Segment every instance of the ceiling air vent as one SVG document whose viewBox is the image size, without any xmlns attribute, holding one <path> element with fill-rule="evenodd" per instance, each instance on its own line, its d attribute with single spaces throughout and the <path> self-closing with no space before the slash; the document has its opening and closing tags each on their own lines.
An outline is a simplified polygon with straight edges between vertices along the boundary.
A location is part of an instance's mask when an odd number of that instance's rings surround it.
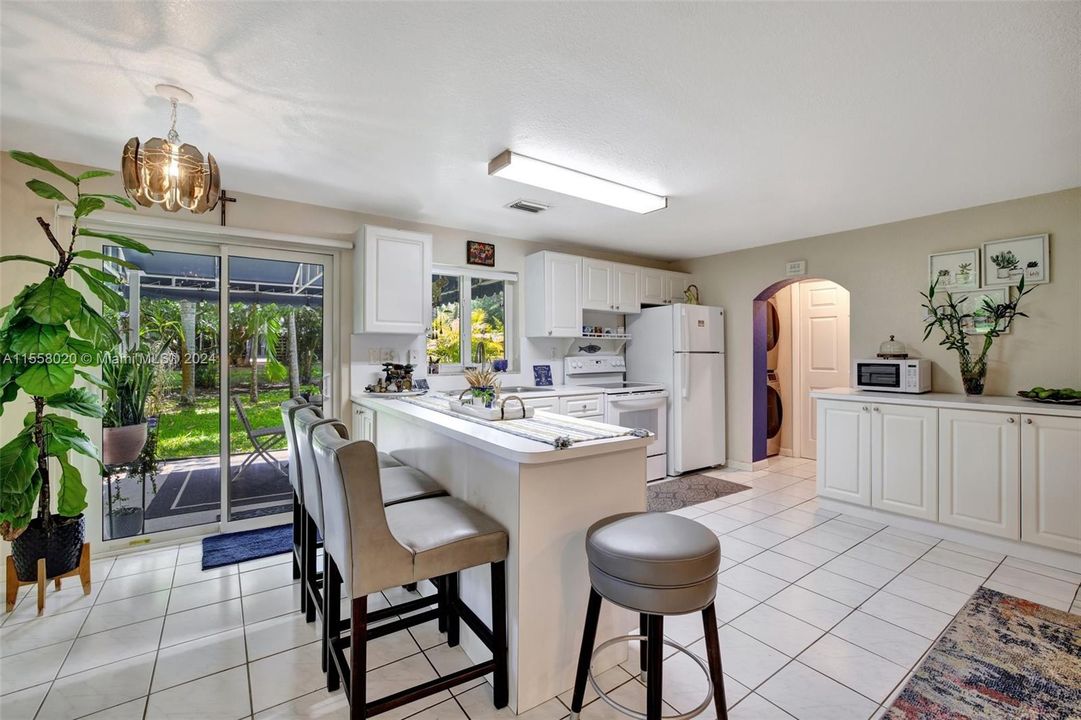
<svg viewBox="0 0 1081 720">
<path fill-rule="evenodd" d="M 520 199 L 505 206 L 508 208 L 530 213 L 535 214 L 542 212 L 550 208 L 549 205 L 534 201 Z"/>
</svg>

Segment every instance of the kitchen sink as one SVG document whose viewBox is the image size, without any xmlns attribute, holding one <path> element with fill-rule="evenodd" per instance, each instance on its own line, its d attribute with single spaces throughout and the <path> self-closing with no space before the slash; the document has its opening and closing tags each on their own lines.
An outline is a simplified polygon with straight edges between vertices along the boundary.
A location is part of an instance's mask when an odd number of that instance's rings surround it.
<svg viewBox="0 0 1081 720">
<path fill-rule="evenodd" d="M 500 388 L 500 395 L 517 395 L 531 393 L 553 392 L 553 388 L 530 386 L 504 386 Z M 463 391 L 459 390 L 454 390 L 445 392 L 446 395 L 456 397 Z"/>
</svg>

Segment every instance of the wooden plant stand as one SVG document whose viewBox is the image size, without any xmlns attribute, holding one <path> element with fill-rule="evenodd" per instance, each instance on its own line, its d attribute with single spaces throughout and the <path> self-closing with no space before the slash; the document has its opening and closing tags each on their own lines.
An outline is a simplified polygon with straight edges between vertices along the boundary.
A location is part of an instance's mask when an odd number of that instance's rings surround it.
<svg viewBox="0 0 1081 720">
<path fill-rule="evenodd" d="M 38 560 L 37 569 L 37 580 L 31 581 L 20 581 L 17 576 L 13 557 L 9 554 L 6 561 L 6 611 L 11 612 L 14 608 L 18 593 L 18 588 L 24 585 L 37 584 L 37 614 L 42 615 L 45 604 L 45 589 L 48 581 L 53 579 L 55 590 L 60 591 L 62 578 L 76 576 L 80 578 L 85 596 L 90 594 L 91 588 L 90 543 L 84 543 L 82 548 L 80 561 L 77 567 L 69 572 L 52 578 L 46 578 L 46 560 L 42 558 Z"/>
</svg>

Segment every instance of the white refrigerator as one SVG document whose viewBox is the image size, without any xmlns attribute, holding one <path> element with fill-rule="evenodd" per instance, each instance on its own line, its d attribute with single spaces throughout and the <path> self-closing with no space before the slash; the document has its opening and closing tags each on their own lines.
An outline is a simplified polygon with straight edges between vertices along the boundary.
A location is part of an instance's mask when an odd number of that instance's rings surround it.
<svg viewBox="0 0 1081 720">
<path fill-rule="evenodd" d="M 725 395 L 724 308 L 697 305 L 675 304 L 644 309 L 636 316 L 628 315 L 627 330 L 631 337 L 626 350 L 627 379 L 631 381 L 648 381 L 663 384 L 669 391 L 668 422 L 668 474 L 674 475 L 725 463 Z"/>
</svg>

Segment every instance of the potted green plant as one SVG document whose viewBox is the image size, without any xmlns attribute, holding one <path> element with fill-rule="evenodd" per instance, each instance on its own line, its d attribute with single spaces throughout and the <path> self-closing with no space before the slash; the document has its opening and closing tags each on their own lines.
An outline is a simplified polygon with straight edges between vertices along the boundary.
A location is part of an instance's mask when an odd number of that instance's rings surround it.
<svg viewBox="0 0 1081 720">
<path fill-rule="evenodd" d="M 139 456 L 131 463 L 121 466 L 111 466 L 106 468 L 106 479 L 109 486 L 109 517 L 110 539 L 128 537 L 138 534 L 142 531 L 145 508 L 146 490 L 146 483 L 150 482 L 155 493 L 157 492 L 156 478 L 159 467 L 159 461 L 156 455 L 157 441 L 157 428 L 150 428 Z M 127 497 L 123 494 L 122 481 L 124 477 L 137 479 L 144 503 L 139 507 L 129 506 Z"/>
<path fill-rule="evenodd" d="M 155 364 L 149 354 L 140 348 L 127 352 L 110 352 L 103 358 L 102 378 L 105 385 L 106 399 L 103 427 L 102 462 L 106 465 L 124 465 L 134 462 L 139 456 L 147 439 L 147 427 L 146 406 L 154 377 Z"/>
<path fill-rule="evenodd" d="M 125 300 L 111 285 L 117 278 L 89 263 L 107 259 L 100 252 L 75 249 L 79 237 L 97 237 L 140 252 L 149 252 L 142 244 L 123 236 L 97 232 L 82 226 L 88 216 L 111 202 L 134 209 L 132 202 L 121 196 L 84 192 L 83 182 L 113 173 L 93 169 L 74 177 L 43 157 L 15 150 L 9 154 L 14 160 L 62 179 L 75 190 L 64 192 L 43 180 L 31 179 L 25 185 L 41 198 L 70 205 L 74 210 L 70 234 L 63 244 L 43 217 L 36 218 L 45 238 L 55 253 L 45 257 L 18 255 L 0 257 L 0 262 L 20 261 L 47 267 L 45 278 L 25 286 L 0 313 L 0 410 L 23 393 L 31 398 L 33 409 L 25 418 L 22 429 L 0 447 L 0 537 L 12 543 L 12 553 L 19 581 L 37 580 L 37 560 L 45 559 L 48 578 L 77 568 L 85 535 L 86 488 L 79 471 L 70 461 L 71 451 L 87 456 L 100 465 L 100 451 L 74 420 L 54 411 L 65 411 L 86 417 L 101 417 L 105 414 L 97 393 L 74 385 L 77 376 L 94 384 L 101 384 L 87 369 L 99 366 L 101 353 L 119 342 L 119 334 L 67 281 L 73 271 L 104 305 L 119 310 L 126 306 Z M 50 459 L 55 460 L 61 472 L 51 474 Z M 121 266 L 136 266 L 119 259 L 107 258 Z M 51 512 L 55 484 L 56 513 Z"/>
<path fill-rule="evenodd" d="M 1007 250 L 995 254 L 991 256 L 991 260 L 997 269 L 996 274 L 998 279 L 1009 279 L 1012 273 L 1018 266 L 1020 261 L 1012 251 Z"/>
<path fill-rule="evenodd" d="M 998 305 L 985 297 L 979 313 L 987 329 L 978 334 L 969 334 L 973 324 L 973 314 L 962 310 L 967 297 L 955 298 L 951 293 L 945 292 L 945 303 L 936 304 L 935 297 L 938 281 L 933 282 L 927 293 L 921 293 L 925 302 L 921 305 L 927 312 L 928 318 L 925 327 L 924 342 L 937 326 L 943 334 L 943 338 L 938 344 L 958 353 L 963 385 L 967 395 L 981 395 L 984 389 L 987 369 L 987 357 L 995 338 L 1008 331 L 1016 317 L 1028 317 L 1018 310 L 1021 300 L 1035 288 L 1026 288 L 1023 276 L 1016 287 L 1016 298 Z"/>
</svg>

